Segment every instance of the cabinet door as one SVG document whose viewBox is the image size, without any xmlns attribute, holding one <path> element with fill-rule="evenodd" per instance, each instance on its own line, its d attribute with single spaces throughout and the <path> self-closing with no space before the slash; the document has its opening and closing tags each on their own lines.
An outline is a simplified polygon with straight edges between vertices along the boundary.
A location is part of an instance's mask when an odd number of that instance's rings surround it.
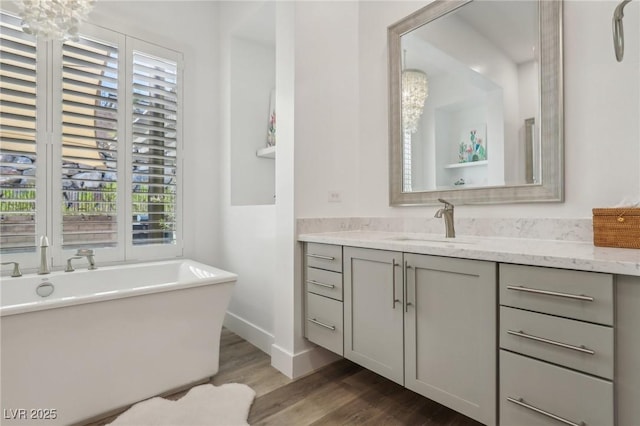
<svg viewBox="0 0 640 426">
<path fill-rule="evenodd" d="M 621 426 L 636 426 L 640 424 L 640 311 L 640 276 L 617 276 L 616 283 L 617 292 L 616 299 L 617 307 L 616 330 L 616 369 L 617 411 L 618 415 L 617 424 Z"/>
<path fill-rule="evenodd" d="M 405 254 L 407 294 L 407 311 L 405 319 L 405 387 L 488 425 L 496 425 L 496 359 L 497 347 L 496 338 L 497 296 L 496 263 L 489 262 L 410 254 Z"/>
<path fill-rule="evenodd" d="M 402 253 L 358 248 L 344 247 L 344 357 L 400 384 L 403 384 L 403 298 Z"/>
</svg>

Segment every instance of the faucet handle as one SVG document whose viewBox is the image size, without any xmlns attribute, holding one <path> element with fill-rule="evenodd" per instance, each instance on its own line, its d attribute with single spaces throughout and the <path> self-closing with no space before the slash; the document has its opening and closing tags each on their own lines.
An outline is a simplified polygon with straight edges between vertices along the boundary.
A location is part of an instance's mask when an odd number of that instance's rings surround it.
<svg viewBox="0 0 640 426">
<path fill-rule="evenodd" d="M 21 271 L 19 267 L 19 263 L 17 262 L 2 262 L 1 265 L 8 265 L 12 264 L 14 265 L 11 277 L 21 277 L 22 275 Z"/>
<path fill-rule="evenodd" d="M 445 209 L 453 209 L 454 207 L 455 206 L 451 203 L 441 198 L 439 198 L 438 201 L 445 204 Z"/>
<path fill-rule="evenodd" d="M 68 259 L 67 260 L 66 267 L 64 271 L 65 272 L 72 272 L 75 270 L 72 266 L 72 260 L 77 259 L 82 259 L 82 257 L 80 256 L 73 256 Z"/>
<path fill-rule="evenodd" d="M 94 250 L 92 249 L 78 249 L 75 255 L 78 256 L 93 256 L 94 254 Z"/>
</svg>

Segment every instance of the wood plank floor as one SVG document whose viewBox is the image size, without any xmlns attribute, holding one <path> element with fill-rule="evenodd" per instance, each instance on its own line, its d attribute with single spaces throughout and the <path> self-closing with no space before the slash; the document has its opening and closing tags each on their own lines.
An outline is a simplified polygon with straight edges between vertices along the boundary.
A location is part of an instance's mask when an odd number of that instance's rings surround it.
<svg viewBox="0 0 640 426">
<path fill-rule="evenodd" d="M 480 426 L 479 423 L 404 388 L 347 360 L 340 360 L 312 374 L 296 380 L 289 379 L 270 365 L 270 357 L 230 331 L 223 329 L 221 340 L 220 365 L 219 371 L 211 382 L 215 385 L 234 382 L 247 384 L 256 391 L 256 397 L 250 411 L 249 420 L 250 425 L 298 426 L 311 425 L 387 425 Z M 116 415 L 90 424 L 90 426 L 102 426 L 114 420 Z M 181 392 L 168 397 L 176 400 L 186 392 Z"/>
</svg>

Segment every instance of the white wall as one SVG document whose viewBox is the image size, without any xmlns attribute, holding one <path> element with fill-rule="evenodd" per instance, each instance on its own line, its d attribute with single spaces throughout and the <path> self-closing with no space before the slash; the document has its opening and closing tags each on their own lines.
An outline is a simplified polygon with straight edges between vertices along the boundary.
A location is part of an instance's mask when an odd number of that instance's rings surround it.
<svg viewBox="0 0 640 426">
<path fill-rule="evenodd" d="M 239 128 L 241 124 L 238 120 L 243 109 L 237 102 L 254 102 L 242 93 L 241 99 L 232 97 L 238 95 L 237 90 L 231 90 L 239 71 L 232 66 L 232 58 L 236 59 L 239 52 L 231 50 L 240 43 L 237 38 L 243 34 L 248 23 L 253 22 L 260 13 L 266 14 L 263 19 L 275 19 L 274 11 L 263 11 L 264 2 L 219 2 L 220 16 L 220 66 L 221 110 L 220 136 L 221 154 L 216 164 L 221 172 L 217 183 L 221 186 L 220 197 L 217 201 L 222 220 L 212 225 L 219 227 L 222 248 L 219 262 L 221 267 L 239 274 L 225 323 L 229 328 L 266 352 L 270 352 L 274 333 L 274 301 L 278 291 L 276 284 L 276 205 L 233 205 L 232 190 L 239 190 L 231 184 L 234 178 L 243 173 L 252 178 L 270 179 L 271 188 L 275 187 L 274 161 L 255 157 L 255 151 L 266 139 L 266 128 L 268 112 L 268 91 L 264 97 L 264 117 L 256 116 L 257 123 L 244 125 L 262 129 L 259 140 L 254 141 L 254 147 L 240 136 L 247 137 Z M 238 153 L 237 148 L 253 150 L 253 157 L 249 160 L 270 162 L 271 173 L 268 177 L 259 173 L 248 163 L 233 161 L 232 152 Z M 276 61 L 263 59 L 262 64 L 268 62 L 273 69 Z M 265 47 L 261 54 L 274 53 Z M 274 79 L 274 70 L 267 70 Z M 256 45 L 250 51 L 260 50 Z M 259 71 L 258 66 L 249 71 Z"/>
<path fill-rule="evenodd" d="M 358 131 L 361 118 L 358 113 L 360 98 L 359 78 L 373 70 L 359 67 L 358 5 L 354 2 L 296 2 L 295 13 L 296 32 L 295 37 L 295 182 L 296 186 L 295 203 L 298 217 L 315 217 L 357 214 L 358 199 L 357 174 L 359 155 L 368 158 L 367 152 L 358 153 Z M 328 203 L 328 191 L 339 191 L 342 201 L 338 203 Z"/>
<path fill-rule="evenodd" d="M 566 202 L 556 204 L 533 204 L 459 207 L 455 214 L 465 217 L 591 217 L 591 208 L 614 205 L 626 195 L 640 194 L 640 135 L 637 123 L 640 115 L 639 77 L 639 50 L 640 7 L 637 2 L 630 3 L 625 10 L 626 52 L 624 62 L 616 63 L 613 53 L 611 30 L 611 14 L 617 2 L 607 1 L 565 1 L 564 11 L 565 153 L 565 180 Z M 358 216 L 411 216 L 432 214 L 433 207 L 393 208 L 388 206 L 387 140 L 386 39 L 385 26 L 425 4 L 418 2 L 372 2 L 360 4 L 360 43 L 361 57 L 360 68 L 368 70 L 366 78 L 361 77 L 361 96 L 360 109 L 361 125 L 360 129 L 359 182 L 359 197 Z"/>
<path fill-rule="evenodd" d="M 637 120 L 640 115 L 639 51 L 640 5 L 632 1 L 625 9 L 626 54 L 622 64 L 615 61 L 611 38 L 611 17 L 617 1 L 588 1 L 568 0 L 564 5 L 565 203 L 518 204 L 495 206 L 464 206 L 456 210 L 458 217 L 591 217 L 591 208 L 615 204 L 626 196 L 640 194 L 640 131 Z M 432 215 L 433 207 L 388 207 L 388 170 L 387 73 L 386 27 L 429 2 L 404 2 L 378 1 L 360 3 L 358 20 L 346 25 L 330 25 L 329 33 L 338 28 L 345 39 L 338 47 L 354 39 L 358 39 L 359 127 L 356 138 L 349 138 L 338 146 L 327 144 L 322 156 L 316 156 L 317 139 L 296 139 L 296 163 L 311 166 L 301 167 L 296 177 L 300 193 L 306 193 L 298 201 L 300 217 L 341 216 L 413 216 Z M 331 80 L 324 78 L 315 82 L 314 92 L 323 92 L 323 101 L 304 109 L 306 114 L 323 113 L 327 105 L 331 105 L 333 116 L 351 117 L 352 103 L 351 94 L 334 92 L 332 88 L 342 84 L 342 77 Z M 324 194 L 336 184 L 317 178 L 318 169 L 332 170 L 341 167 L 340 177 L 348 185 L 356 179 L 358 204 L 329 205 Z M 297 62 L 317 63 L 318 58 L 309 50 L 305 59 L 297 57 Z M 324 5 L 326 15 L 333 15 L 332 8 L 348 6 L 329 2 Z M 335 64 L 342 63 L 344 59 L 339 52 L 335 58 Z M 321 51 L 332 49 L 331 41 L 327 41 Z M 296 121 L 296 132 L 301 127 L 302 122 Z M 344 121 L 339 120 L 334 124 L 339 128 Z M 317 44 L 325 38 L 317 35 Z M 330 171 L 323 176 L 333 179 Z M 358 145 L 357 152 L 353 152 L 353 144 Z M 313 133 L 309 126 L 304 132 Z"/>
</svg>

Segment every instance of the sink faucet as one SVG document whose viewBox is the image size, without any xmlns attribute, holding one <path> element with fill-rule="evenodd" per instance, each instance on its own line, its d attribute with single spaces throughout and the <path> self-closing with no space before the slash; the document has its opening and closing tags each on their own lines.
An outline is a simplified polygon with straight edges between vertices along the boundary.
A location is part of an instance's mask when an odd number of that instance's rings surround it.
<svg viewBox="0 0 640 426">
<path fill-rule="evenodd" d="M 88 261 L 89 265 L 88 269 L 93 270 L 97 269 L 94 258 L 94 251 L 91 249 L 78 249 L 75 255 L 75 256 L 68 260 L 68 264 L 70 264 L 71 259 L 76 259 L 84 257 L 86 257 Z"/>
<path fill-rule="evenodd" d="M 11 276 L 12 277 L 20 277 L 23 275 L 22 274 L 19 267 L 19 263 L 17 262 L 2 262 L 1 265 L 8 265 L 13 264 L 13 270 Z"/>
<path fill-rule="evenodd" d="M 49 246 L 48 238 L 46 236 L 42 236 L 40 242 L 41 260 L 40 265 L 37 273 L 41 275 L 45 274 L 49 274 L 50 272 L 47 260 L 47 250 Z"/>
<path fill-rule="evenodd" d="M 446 238 L 455 238 L 454 217 L 454 205 L 442 199 L 438 199 L 439 202 L 444 203 L 445 206 L 437 211 L 434 216 L 436 218 L 441 218 L 444 216 L 446 234 L 445 235 Z"/>
</svg>

